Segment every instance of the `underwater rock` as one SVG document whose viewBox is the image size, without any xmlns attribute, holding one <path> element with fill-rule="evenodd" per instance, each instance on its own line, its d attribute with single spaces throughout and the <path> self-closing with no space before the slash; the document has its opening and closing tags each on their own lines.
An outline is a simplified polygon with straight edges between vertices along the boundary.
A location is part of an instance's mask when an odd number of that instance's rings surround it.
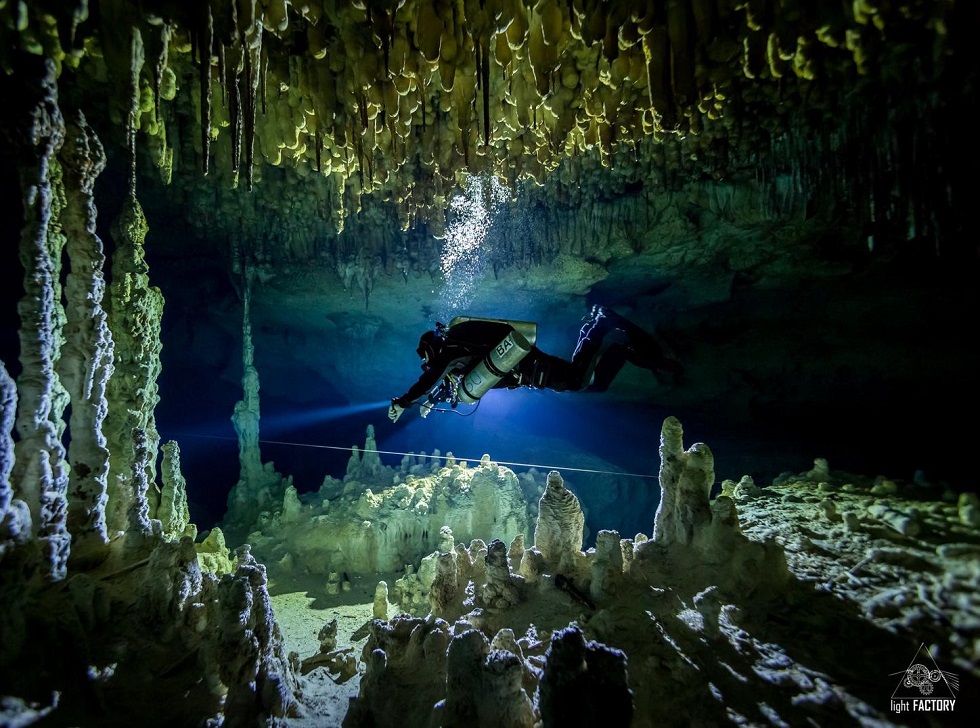
<svg viewBox="0 0 980 728">
<path fill-rule="evenodd" d="M 529 531 L 528 506 L 516 476 L 511 470 L 488 461 L 473 469 L 460 464 L 436 468 L 436 472 L 421 477 L 409 475 L 404 482 L 390 485 L 403 470 L 385 467 L 380 473 L 381 484 L 345 480 L 343 493 L 328 501 L 316 493 L 300 495 L 297 502 L 287 495 L 287 507 L 248 526 L 249 538 L 257 556 L 270 563 L 276 563 L 288 552 L 312 574 L 326 574 L 336 570 L 358 575 L 397 571 L 407 563 L 416 564 L 433 551 L 452 552 L 454 541 L 509 539 Z M 422 585 L 427 605 L 429 583 Z"/>
<path fill-rule="evenodd" d="M 520 577 L 514 577 L 510 572 L 507 559 L 507 548 L 501 540 L 496 539 L 489 544 L 485 560 L 486 566 L 486 581 L 480 593 L 482 601 L 487 608 L 494 609 L 503 609 L 516 605 L 520 598 L 519 583 Z"/>
<path fill-rule="evenodd" d="M 579 626 L 570 626 L 554 633 L 546 655 L 546 660 L 537 695 L 542 724 L 546 728 L 570 725 L 596 725 L 628 727 L 632 721 L 634 709 L 627 673 L 627 659 L 625 653 L 593 641 L 587 642 Z"/>
<path fill-rule="evenodd" d="M 388 620 L 388 585 L 383 579 L 377 583 L 374 596 L 372 610 L 373 619 Z"/>
<path fill-rule="evenodd" d="M 163 453 L 161 475 L 163 486 L 161 490 L 157 516 L 161 523 L 164 537 L 170 540 L 176 540 L 186 535 L 196 539 L 196 526 L 191 523 L 186 491 L 186 482 L 180 470 L 180 450 L 176 441 L 169 441 L 161 447 Z"/>
<path fill-rule="evenodd" d="M 551 471 L 548 476 L 546 489 L 539 502 L 537 520 L 534 535 L 534 548 L 542 554 L 546 568 L 558 571 L 577 571 L 578 560 L 574 556 L 580 554 L 583 543 L 584 517 L 578 498 L 570 491 L 564 487 L 564 482 L 558 471 Z"/>
<path fill-rule="evenodd" d="M 231 551 L 226 545 L 224 534 L 220 528 L 215 526 L 201 543 L 194 544 L 201 570 L 214 574 L 217 578 L 233 572 L 235 567 Z"/>
<path fill-rule="evenodd" d="M 432 614 L 451 622 L 460 615 L 461 609 L 457 605 L 461 603 L 457 569 L 457 558 L 455 553 L 450 552 L 438 553 L 436 560 L 435 575 L 429 590 L 429 603 Z"/>
<path fill-rule="evenodd" d="M 350 700 L 350 707 L 343 720 L 343 728 L 364 728 L 388 725 L 429 725 L 434 707 L 445 695 L 447 650 L 450 642 L 450 624 L 436 617 L 416 618 L 397 614 L 389 623 L 375 620 L 370 623 L 368 638 L 362 650 L 361 658 L 365 666 L 357 697 Z"/>
<path fill-rule="evenodd" d="M 711 523 L 709 496 L 714 479 L 714 463 L 710 449 L 702 443 L 697 443 L 685 452 L 683 446 L 683 430 L 680 422 L 674 417 L 669 417 L 663 422 L 660 445 L 661 466 L 660 473 L 661 501 L 657 511 L 653 533 L 653 540 L 664 547 L 674 544 L 688 545 L 692 543 L 696 531 Z"/>
<path fill-rule="evenodd" d="M 216 656 L 219 676 L 228 689 L 224 713 L 230 724 L 241 724 L 263 714 L 279 717 L 295 714 L 297 687 L 296 677 L 285 650 L 279 625 L 274 616 L 267 587 L 266 568 L 254 560 L 247 545 L 236 550 L 236 572 L 222 576 L 217 588 Z"/>
</svg>

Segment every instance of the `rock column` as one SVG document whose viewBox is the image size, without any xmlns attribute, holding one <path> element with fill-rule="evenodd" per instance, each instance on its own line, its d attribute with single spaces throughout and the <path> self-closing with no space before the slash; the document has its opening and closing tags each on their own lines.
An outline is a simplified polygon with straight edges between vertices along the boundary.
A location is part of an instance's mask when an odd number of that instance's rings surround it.
<svg viewBox="0 0 980 728">
<path fill-rule="evenodd" d="M 240 476 L 238 482 L 229 495 L 225 521 L 232 533 L 237 527 L 247 530 L 260 512 L 283 500 L 284 488 L 281 477 L 270 463 L 267 468 L 262 463 L 259 438 L 260 406 L 259 392 L 260 388 L 259 374 L 254 364 L 254 346 L 252 338 L 250 317 L 251 295 L 254 273 L 246 267 L 244 274 L 243 309 L 243 373 L 242 377 L 243 399 L 236 403 L 232 419 L 239 443 Z"/>
<path fill-rule="evenodd" d="M 13 494 L 27 505 L 31 515 L 32 533 L 40 548 L 42 573 L 51 580 L 65 578 L 71 538 L 67 529 L 67 503 L 68 471 L 60 436 L 63 425 L 53 403 L 60 389 L 54 368 L 57 354 L 57 303 L 55 299 L 57 264 L 48 238 L 52 219 L 52 163 L 64 140 L 64 123 L 57 101 L 55 68 L 51 60 L 22 56 L 16 60 L 22 66 L 14 76 L 23 83 L 14 96 L 4 96 L 17 108 L 11 113 L 13 124 L 6 142 L 13 147 L 23 195 L 24 225 L 19 242 L 19 258 L 24 271 L 24 296 L 18 305 L 21 322 L 20 335 L 20 359 L 22 371 L 17 381 L 19 407 L 15 422 L 19 439 L 15 447 L 15 461 L 11 475 Z"/>
<path fill-rule="evenodd" d="M 71 398 L 71 440 L 68 453 L 70 466 L 68 520 L 73 539 L 73 557 L 107 544 L 106 514 L 109 454 L 102 428 L 107 410 L 106 387 L 113 370 L 113 346 L 106 313 L 102 305 L 106 285 L 103 272 L 105 257 L 102 241 L 96 233 L 95 180 L 105 167 L 106 157 L 101 144 L 80 112 L 66 127 L 66 140 L 61 153 L 65 202 L 61 216 L 70 268 L 65 284 L 66 314 L 65 339 L 57 370 Z"/>
<path fill-rule="evenodd" d="M 106 517 L 109 534 L 125 531 L 129 521 L 128 516 L 134 499 L 133 466 L 135 459 L 133 433 L 136 428 L 145 432 L 147 456 L 145 460 L 147 490 L 139 495 L 147 499 L 150 517 L 157 509 L 156 464 L 159 439 L 155 424 L 154 410 L 159 400 L 157 379 L 161 370 L 161 349 L 160 331 L 164 300 L 159 289 L 150 285 L 143 247 L 148 228 L 142 209 L 134 195 L 130 195 L 121 214 L 113 223 L 112 234 L 116 247 L 113 259 L 109 323 L 115 350 L 115 371 L 107 386 L 108 413 L 104 423 L 110 467 L 107 489 L 109 503 Z"/>
</svg>

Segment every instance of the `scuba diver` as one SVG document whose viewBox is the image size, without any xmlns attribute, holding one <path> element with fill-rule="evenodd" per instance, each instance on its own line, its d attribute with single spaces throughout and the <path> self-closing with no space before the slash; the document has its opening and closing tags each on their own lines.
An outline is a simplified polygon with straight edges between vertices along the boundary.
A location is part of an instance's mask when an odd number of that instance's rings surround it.
<svg viewBox="0 0 980 728">
<path fill-rule="evenodd" d="M 423 419 L 438 404 L 445 402 L 455 409 L 459 403 L 476 404 L 489 389 L 526 387 L 558 391 L 605 391 L 627 361 L 654 372 L 658 379 L 669 373 L 677 384 L 684 369 L 680 362 L 666 355 L 653 336 L 610 309 L 596 305 L 585 319 L 571 361 L 547 354 L 535 346 L 537 324 L 532 322 L 457 316 L 447 325 L 438 322 L 435 329 L 421 334 L 417 351 L 422 363 L 423 373 L 404 395 L 391 399 L 388 418 L 396 423 L 404 410 L 418 403 Z"/>
</svg>

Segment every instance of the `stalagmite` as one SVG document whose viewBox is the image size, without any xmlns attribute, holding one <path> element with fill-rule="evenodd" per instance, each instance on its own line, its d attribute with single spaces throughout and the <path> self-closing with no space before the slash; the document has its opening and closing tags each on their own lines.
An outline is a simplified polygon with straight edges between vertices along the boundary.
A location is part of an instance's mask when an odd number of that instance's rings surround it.
<svg viewBox="0 0 980 728">
<path fill-rule="evenodd" d="M 259 392 L 260 388 L 259 375 L 254 363 L 254 347 L 251 330 L 251 299 L 255 270 L 247 267 L 244 273 L 242 340 L 243 372 L 242 379 L 243 399 L 236 403 L 232 419 L 238 437 L 240 470 L 239 480 L 228 496 L 228 509 L 225 519 L 227 529 L 238 538 L 238 530 L 248 528 L 257 515 L 262 511 L 270 508 L 273 502 L 282 504 L 287 484 L 271 463 L 263 465 L 261 458 L 259 439 L 260 405 Z"/>
<path fill-rule="evenodd" d="M 460 611 L 457 607 L 459 601 L 459 579 L 456 554 L 451 552 L 445 552 L 438 555 L 435 564 L 435 576 L 429 590 L 430 609 L 432 614 L 443 619 L 452 620 L 459 616 Z"/>
<path fill-rule="evenodd" d="M 188 533 L 189 528 L 196 532 L 196 528 L 192 528 L 186 490 L 186 482 L 180 468 L 180 450 L 177 441 L 169 441 L 162 446 L 162 465 L 161 479 L 163 483 L 157 517 L 161 522 L 164 537 L 170 540 L 177 540 Z"/>
<path fill-rule="evenodd" d="M 372 615 L 374 619 L 388 620 L 388 589 L 387 582 L 381 579 L 376 586 L 372 609 Z"/>
<path fill-rule="evenodd" d="M 219 671 L 222 681 L 228 688 L 225 710 L 226 720 L 233 725 L 251 723 L 258 714 L 280 717 L 295 715 L 296 678 L 289 665 L 279 625 L 275 620 L 270 600 L 265 566 L 256 562 L 245 545 L 236 550 L 237 566 L 235 574 L 224 576 L 218 585 L 218 616 L 217 631 Z"/>
<path fill-rule="evenodd" d="M 67 529 L 67 505 L 68 469 L 60 439 L 62 424 L 54 415 L 52 401 L 58 388 L 54 369 L 58 333 L 55 329 L 55 264 L 48 240 L 52 211 L 51 171 L 53 159 L 64 139 L 64 122 L 56 100 L 54 65 L 49 59 L 25 58 L 18 79 L 26 86 L 19 90 L 16 124 L 7 140 L 14 147 L 23 195 L 25 225 L 20 235 L 19 256 L 24 272 L 24 296 L 18 305 L 21 323 L 19 336 L 22 371 L 18 378 L 18 407 L 16 427 L 19 438 L 15 446 L 15 462 L 11 477 L 14 496 L 24 501 L 30 509 L 34 538 L 40 547 L 42 573 L 52 580 L 64 579 L 70 546 L 70 536 Z"/>
<path fill-rule="evenodd" d="M 546 489 L 539 502 L 539 511 L 534 536 L 534 547 L 543 555 L 548 567 L 562 571 L 574 567 L 574 554 L 580 553 L 583 544 L 584 524 L 584 516 L 578 499 L 572 492 L 565 488 L 563 479 L 557 471 L 551 471 L 548 476 Z"/>
<path fill-rule="evenodd" d="M 132 555 L 142 555 L 142 551 L 149 546 L 148 541 L 154 530 L 154 524 L 150 519 L 150 508 L 147 496 L 150 484 L 147 477 L 149 453 L 148 441 L 144 430 L 135 427 L 132 433 L 133 460 L 131 486 L 133 491 L 128 510 L 128 522 L 125 535 L 127 551 Z M 157 531 L 161 522 L 156 521 Z"/>
<path fill-rule="evenodd" d="M 621 651 L 596 642 L 587 642 L 580 628 L 576 624 L 553 633 L 537 696 L 543 728 L 556 728 L 567 725 L 598 725 L 626 728 L 631 725 L 634 711 L 632 692 L 628 685 L 626 655 Z"/>
<path fill-rule="evenodd" d="M 103 425 L 107 409 L 106 388 L 113 371 L 113 344 L 103 300 L 105 292 L 103 243 L 96 233 L 95 181 L 105 166 L 106 160 L 102 145 L 81 113 L 67 124 L 66 141 L 61 153 L 66 200 L 61 219 L 66 238 L 66 250 L 71 267 L 65 283 L 66 311 L 65 340 L 57 370 L 71 397 L 71 439 L 67 453 L 70 466 L 68 523 L 73 537 L 73 558 L 77 559 L 87 552 L 100 550 L 107 542 L 106 516 L 109 457 Z"/>
<path fill-rule="evenodd" d="M 495 539 L 489 544 L 486 559 L 486 581 L 481 596 L 484 603 L 488 608 L 501 609 L 516 605 L 519 601 L 520 593 L 516 583 L 520 578 L 514 579 L 509 570 L 507 559 L 507 548 L 501 540 Z"/>
<path fill-rule="evenodd" d="M 709 497 L 714 480 L 713 456 L 709 448 L 703 443 L 697 443 L 685 452 L 683 446 L 683 430 L 680 422 L 673 416 L 666 418 L 662 427 L 660 446 L 661 467 L 660 472 L 661 501 L 656 514 L 653 540 L 660 545 L 669 546 L 673 544 L 690 545 L 693 541 L 697 531 L 711 523 L 711 513 Z"/>
<path fill-rule="evenodd" d="M 596 555 L 591 567 L 592 578 L 590 585 L 591 596 L 595 599 L 600 599 L 615 592 L 617 581 L 623 574 L 623 551 L 618 531 L 600 530 L 597 535 L 596 542 Z"/>
<path fill-rule="evenodd" d="M 468 630 L 457 636 L 450 644 L 447 659 L 447 672 L 446 697 L 440 718 L 445 728 L 466 728 L 470 726 L 498 726 L 502 728 L 530 728 L 535 725 L 533 705 L 522 685 L 523 669 L 520 658 L 512 652 L 504 649 L 493 649 L 485 636 L 477 630 Z"/>
<path fill-rule="evenodd" d="M 108 504 L 106 518 L 109 535 L 126 530 L 129 510 L 134 497 L 146 497 L 151 518 L 158 507 L 155 489 L 157 449 L 160 437 L 156 430 L 154 410 L 159 400 L 157 380 L 161 370 L 161 349 L 160 330 L 164 301 L 161 291 L 150 284 L 144 249 L 144 243 L 148 228 L 142 208 L 132 194 L 126 201 L 123 210 L 111 228 L 116 247 L 113 257 L 109 304 L 109 322 L 115 353 L 115 370 L 105 390 L 108 407 L 104 428 L 109 453 Z M 132 476 L 134 459 L 133 429 L 145 431 L 147 453 L 145 482 L 147 491 L 138 495 L 133 492 Z"/>
<path fill-rule="evenodd" d="M 14 424 L 17 400 L 15 384 L 7 372 L 4 364 L 0 360 L 0 563 L 3 563 L 5 555 L 30 538 L 31 530 L 31 515 L 27 503 L 16 497 L 10 482 L 10 476 L 14 461 L 14 443 L 11 433 Z"/>
<path fill-rule="evenodd" d="M 239 441 L 240 482 L 251 486 L 258 483 L 262 471 L 262 466 L 259 442 L 259 376 L 254 364 L 254 348 L 251 332 L 250 310 L 253 275 L 250 269 L 245 272 L 245 281 L 243 297 L 243 373 L 242 377 L 243 399 L 236 404 L 233 420 Z"/>
</svg>

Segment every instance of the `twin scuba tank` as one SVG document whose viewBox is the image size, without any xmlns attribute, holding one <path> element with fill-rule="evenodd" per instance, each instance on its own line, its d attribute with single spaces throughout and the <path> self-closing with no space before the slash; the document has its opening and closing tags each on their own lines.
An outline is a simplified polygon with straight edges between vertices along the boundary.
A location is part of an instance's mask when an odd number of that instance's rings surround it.
<svg viewBox="0 0 980 728">
<path fill-rule="evenodd" d="M 456 317 L 450 323 L 450 327 L 465 321 L 492 321 L 509 325 L 512 330 L 497 344 L 492 348 L 476 366 L 459 380 L 457 391 L 459 401 L 470 404 L 474 404 L 507 374 L 530 352 L 536 341 L 537 324 L 533 322 L 469 317 Z"/>
</svg>

